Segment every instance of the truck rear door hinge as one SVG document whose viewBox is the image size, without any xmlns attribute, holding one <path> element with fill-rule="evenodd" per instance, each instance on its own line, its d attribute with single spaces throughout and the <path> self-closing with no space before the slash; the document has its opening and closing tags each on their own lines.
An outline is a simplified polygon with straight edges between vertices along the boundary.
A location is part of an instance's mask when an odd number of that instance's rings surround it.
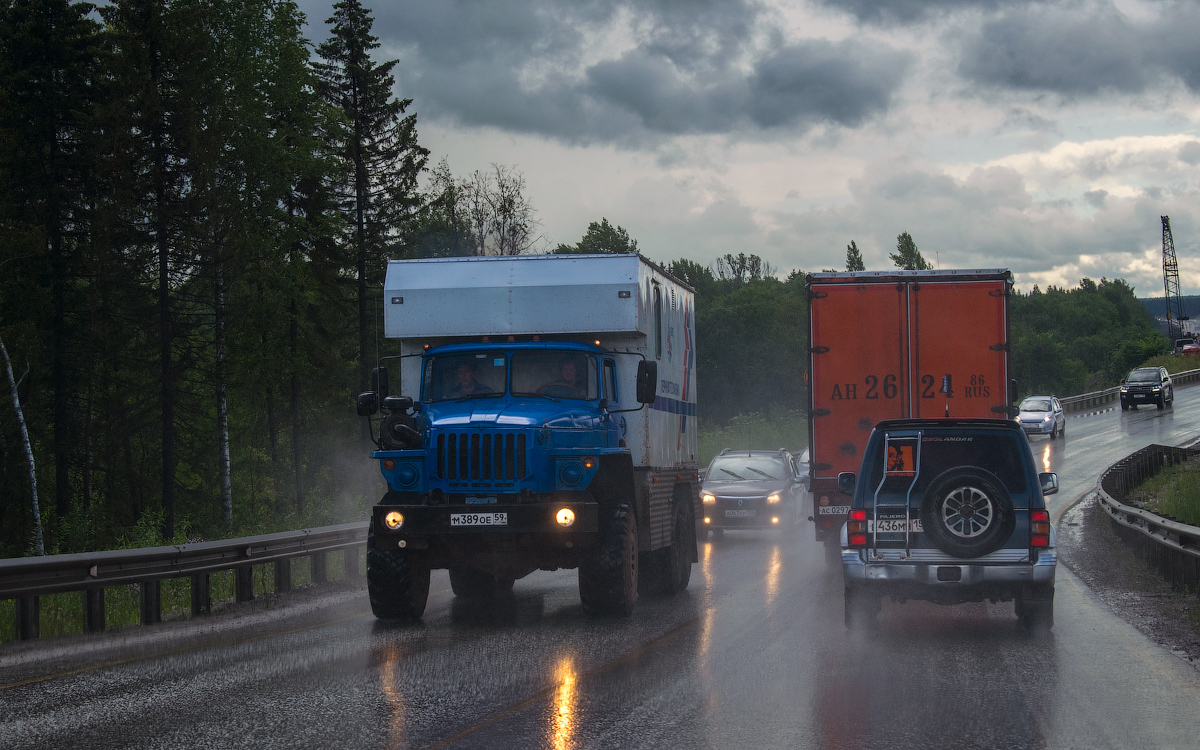
<svg viewBox="0 0 1200 750">
<path fill-rule="evenodd" d="M 816 346 L 814 347 L 809 347 L 809 353 L 814 354 L 822 354 L 830 352 L 830 348 L 825 346 Z"/>
<path fill-rule="evenodd" d="M 989 347 L 990 350 L 999 352 L 1002 351 L 1010 351 L 1010 345 L 1005 342 L 994 344 Z"/>
<path fill-rule="evenodd" d="M 828 416 L 831 414 L 830 410 L 822 408 L 811 410 L 810 415 L 815 417 Z"/>
<path fill-rule="evenodd" d="M 989 295 L 995 297 L 1006 297 L 1010 296 L 1009 290 L 1005 289 L 994 289 L 989 291 Z"/>
</svg>

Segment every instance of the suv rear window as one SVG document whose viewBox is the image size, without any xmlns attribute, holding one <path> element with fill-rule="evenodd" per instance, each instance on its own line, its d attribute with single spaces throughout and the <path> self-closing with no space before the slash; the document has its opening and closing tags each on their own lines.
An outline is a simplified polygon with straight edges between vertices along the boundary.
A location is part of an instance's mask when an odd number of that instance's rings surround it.
<svg viewBox="0 0 1200 750">
<path fill-rule="evenodd" d="M 1022 463 L 1020 450 L 1028 450 L 1018 442 L 1015 435 L 999 434 L 981 435 L 924 435 L 921 446 L 919 471 L 916 484 L 913 489 L 914 497 L 924 492 L 936 477 L 949 469 L 967 466 L 980 467 L 995 475 L 1012 494 L 1024 493 L 1026 489 L 1025 468 Z M 899 476 L 889 475 L 880 493 L 880 501 L 903 502 L 913 480 L 912 476 Z M 883 458 L 881 449 L 872 460 L 867 475 L 866 488 L 868 498 L 873 495 L 883 473 Z"/>
</svg>

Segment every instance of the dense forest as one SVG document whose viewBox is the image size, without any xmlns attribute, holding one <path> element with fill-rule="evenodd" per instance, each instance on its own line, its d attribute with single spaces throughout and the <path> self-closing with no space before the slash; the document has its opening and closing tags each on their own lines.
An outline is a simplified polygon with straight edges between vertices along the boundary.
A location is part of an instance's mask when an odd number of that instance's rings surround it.
<svg viewBox="0 0 1200 750">
<path fill-rule="evenodd" d="M 460 177 L 419 144 L 415 103 L 394 96 L 393 62 L 375 63 L 371 13 L 356 0 L 338 2 L 328 23 L 329 39 L 314 49 L 302 36 L 303 17 L 293 2 L 273 0 L 117 0 L 99 7 L 62 0 L 0 0 L 0 392 L 0 558 L 292 528 L 360 517 L 381 484 L 351 395 L 365 388 L 372 363 L 388 349 L 377 328 L 382 276 L 387 258 L 554 252 L 638 252 L 628 231 L 602 218 L 574 245 L 545 243 L 519 168 L 501 164 Z M 730 253 L 707 266 L 684 258 L 663 264 L 695 288 L 701 429 L 719 428 L 750 415 L 802 422 L 807 319 L 803 271 L 780 272 L 754 255 Z M 1065 394 L 1114 382 L 1123 369 L 1167 345 L 1123 281 L 1084 282 L 1077 289 L 1037 291 L 1013 297 L 1014 364 L 1025 388 Z M 898 267 L 926 267 L 912 237 L 904 232 L 892 258 Z M 852 242 L 846 267 L 863 268 Z"/>
</svg>

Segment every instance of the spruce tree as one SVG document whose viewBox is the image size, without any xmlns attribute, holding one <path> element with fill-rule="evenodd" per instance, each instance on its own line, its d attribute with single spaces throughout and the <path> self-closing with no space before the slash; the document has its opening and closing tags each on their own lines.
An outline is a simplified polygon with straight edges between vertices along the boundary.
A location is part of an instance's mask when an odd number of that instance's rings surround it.
<svg viewBox="0 0 1200 750">
<path fill-rule="evenodd" d="M 327 20 L 333 35 L 316 49 L 323 62 L 315 63 L 322 99 L 343 114 L 340 125 L 331 134 L 331 147 L 343 163 L 344 176 L 335 187 L 343 210 L 347 215 L 348 243 L 352 248 L 357 288 L 360 391 L 367 388 L 372 336 L 370 308 L 372 294 L 381 282 L 388 247 L 398 244 L 406 246 L 405 230 L 411 228 L 421 203 L 417 181 L 430 152 L 417 144 L 416 114 L 404 114 L 413 100 L 393 98 L 394 79 L 392 73 L 396 60 L 375 64 L 369 54 L 380 46 L 372 32 L 373 20 L 370 13 L 358 0 L 343 0 L 334 5 L 334 15 Z"/>
<path fill-rule="evenodd" d="M 847 247 L 846 260 L 846 270 L 850 272 L 859 271 L 865 271 L 865 265 L 861 253 L 857 247 L 856 242 L 852 240 Z"/>
</svg>

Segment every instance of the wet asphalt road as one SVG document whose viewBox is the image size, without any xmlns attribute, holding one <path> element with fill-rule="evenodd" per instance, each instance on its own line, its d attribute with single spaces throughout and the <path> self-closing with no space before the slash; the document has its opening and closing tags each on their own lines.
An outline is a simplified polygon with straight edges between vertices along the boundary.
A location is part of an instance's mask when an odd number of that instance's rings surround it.
<svg viewBox="0 0 1200 750">
<path fill-rule="evenodd" d="M 786 747 L 811 748 L 1190 748 L 1200 746 L 1200 671 L 1150 641 L 1103 606 L 1064 565 L 1058 568 L 1055 629 L 1046 637 L 1031 638 L 1018 629 L 1011 604 L 946 606 L 885 603 L 876 632 L 853 636 L 843 629 L 840 571 L 828 571 L 807 527 L 798 534 L 742 532 L 703 542 L 688 592 L 668 599 L 643 599 L 629 621 L 591 622 L 580 609 L 573 571 L 535 574 L 517 583 L 513 596 L 484 608 L 453 599 L 445 572 L 436 572 L 423 624 L 389 628 L 372 619 L 362 590 L 345 590 L 264 609 L 76 640 L 0 648 L 0 748 L 208 747 L 701 748 Z M 1176 444 L 1200 435 L 1200 388 L 1185 388 L 1173 410 L 1110 411 L 1069 418 L 1065 440 L 1032 439 L 1035 456 L 1060 475 L 1062 490 L 1050 503 L 1056 515 L 1095 484 L 1100 470 L 1148 442 Z"/>
</svg>

